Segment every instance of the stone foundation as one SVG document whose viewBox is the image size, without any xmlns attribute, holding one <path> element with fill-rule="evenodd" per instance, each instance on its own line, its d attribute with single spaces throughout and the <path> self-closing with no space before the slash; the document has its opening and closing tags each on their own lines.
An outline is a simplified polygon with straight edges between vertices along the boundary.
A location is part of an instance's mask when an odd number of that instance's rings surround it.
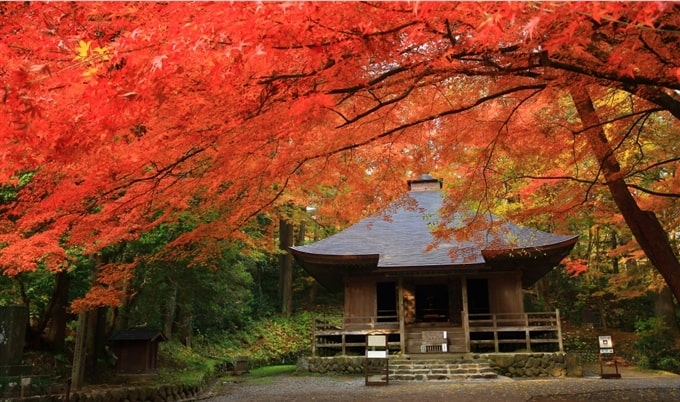
<svg viewBox="0 0 680 402">
<path fill-rule="evenodd" d="M 169 385 L 147 386 L 133 386 L 122 386 L 105 389 L 104 387 L 91 391 L 79 391 L 70 393 L 69 398 L 70 402 L 171 402 L 195 400 L 205 391 L 205 385 Z M 19 397 L 19 390 L 17 384 L 4 392 L 1 400 L 4 402 L 62 402 L 67 399 L 65 394 L 51 392 L 47 395 L 34 395 L 29 392 L 29 396 Z"/>
<path fill-rule="evenodd" d="M 567 366 L 565 357 L 565 353 L 514 353 L 502 354 L 485 354 L 483 356 L 492 362 L 492 368 L 500 375 L 510 377 L 562 377 L 567 376 Z"/>
<path fill-rule="evenodd" d="M 580 377 L 582 372 L 580 360 L 577 355 L 573 355 L 560 352 L 553 353 L 513 353 L 479 354 L 472 355 L 471 359 L 484 359 L 488 360 L 493 371 L 498 375 L 516 378 L 525 377 L 563 377 L 567 376 Z M 303 357 L 298 361 L 297 370 L 301 372 L 319 373 L 364 374 L 364 356 L 337 356 L 335 357 Z"/>
<path fill-rule="evenodd" d="M 336 356 L 334 357 L 303 357 L 298 360 L 297 367 L 297 371 L 301 372 L 318 373 L 323 374 L 328 373 L 351 374 L 364 374 L 364 364 L 365 358 L 362 356 Z"/>
</svg>

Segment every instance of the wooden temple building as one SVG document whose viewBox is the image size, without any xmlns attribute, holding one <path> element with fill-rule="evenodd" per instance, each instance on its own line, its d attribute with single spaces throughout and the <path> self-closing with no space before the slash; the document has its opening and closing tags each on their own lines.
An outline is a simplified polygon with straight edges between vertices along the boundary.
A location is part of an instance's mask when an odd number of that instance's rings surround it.
<svg viewBox="0 0 680 402">
<path fill-rule="evenodd" d="M 409 180 L 409 192 L 389 206 L 385 211 L 363 220 L 343 231 L 320 241 L 308 245 L 292 247 L 290 251 L 303 268 L 328 290 L 344 293 L 344 314 L 340 317 L 326 317 L 316 321 L 313 352 L 315 356 L 363 354 L 367 334 L 387 334 L 390 352 L 403 354 L 537 351 L 563 351 L 559 311 L 541 312 L 525 312 L 523 288 L 529 287 L 555 267 L 571 251 L 577 240 L 577 236 L 552 234 L 501 221 L 491 215 L 475 217 L 489 220 L 485 229 L 468 234 L 467 240 L 455 239 L 446 242 L 433 236 L 432 230 L 439 222 L 439 211 L 443 202 L 440 181 L 429 175 L 423 175 L 416 180 Z M 465 216 L 456 213 L 449 226 L 464 225 Z"/>
</svg>

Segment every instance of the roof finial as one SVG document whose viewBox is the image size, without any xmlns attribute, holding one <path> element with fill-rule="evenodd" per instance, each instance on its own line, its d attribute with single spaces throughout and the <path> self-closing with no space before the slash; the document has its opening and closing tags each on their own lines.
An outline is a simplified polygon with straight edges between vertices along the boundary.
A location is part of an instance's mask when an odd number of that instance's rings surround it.
<svg viewBox="0 0 680 402">
<path fill-rule="evenodd" d="M 408 180 L 409 191 L 434 191 L 438 190 L 442 188 L 442 180 L 435 178 L 428 173 L 424 174 L 421 174 L 419 178 L 412 180 Z"/>
</svg>

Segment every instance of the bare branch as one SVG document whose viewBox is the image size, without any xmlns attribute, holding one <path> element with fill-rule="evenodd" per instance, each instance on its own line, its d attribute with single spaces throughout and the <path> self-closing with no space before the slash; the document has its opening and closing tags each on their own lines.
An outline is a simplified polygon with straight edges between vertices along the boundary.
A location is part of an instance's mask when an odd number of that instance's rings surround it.
<svg viewBox="0 0 680 402">
<path fill-rule="evenodd" d="M 676 198 L 680 198 L 680 193 L 666 192 L 661 192 L 645 188 L 641 186 L 633 184 L 628 184 L 628 187 L 632 188 L 644 193 L 652 195 L 661 197 Z"/>
</svg>

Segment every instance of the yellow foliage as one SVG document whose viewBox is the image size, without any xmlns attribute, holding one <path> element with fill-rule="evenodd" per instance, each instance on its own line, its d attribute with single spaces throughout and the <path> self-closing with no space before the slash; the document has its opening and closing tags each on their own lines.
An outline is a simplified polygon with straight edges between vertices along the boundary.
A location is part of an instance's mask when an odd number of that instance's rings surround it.
<svg viewBox="0 0 680 402">
<path fill-rule="evenodd" d="M 106 47 L 95 47 L 97 48 L 93 49 L 93 52 L 97 53 L 101 58 L 101 59 L 105 61 L 109 61 L 110 60 L 109 55 L 109 48 L 105 46 Z"/>
<path fill-rule="evenodd" d="M 90 48 L 91 42 L 92 41 L 87 41 L 87 42 L 80 40 L 75 50 L 76 50 L 77 56 L 73 59 L 76 60 L 85 60 L 88 56 Z"/>
</svg>

